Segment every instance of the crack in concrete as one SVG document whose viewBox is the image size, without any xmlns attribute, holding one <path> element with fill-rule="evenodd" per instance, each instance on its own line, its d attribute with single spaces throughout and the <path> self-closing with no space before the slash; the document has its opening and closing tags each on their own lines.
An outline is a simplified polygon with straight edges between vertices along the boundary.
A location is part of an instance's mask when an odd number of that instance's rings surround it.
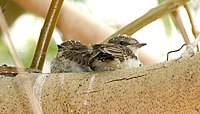
<svg viewBox="0 0 200 114">
<path fill-rule="evenodd" d="M 90 93 L 94 93 L 104 90 L 102 89 L 98 89 L 100 90 L 95 90 L 88 92 Z M 85 94 L 86 94 L 86 92 L 82 93 Z"/>
<path fill-rule="evenodd" d="M 146 74 L 142 74 L 144 75 L 135 76 L 127 78 L 125 77 L 126 78 L 115 79 L 107 82 L 105 83 L 109 83 L 119 81 L 129 80 L 142 77 L 146 76 Z"/>
<path fill-rule="evenodd" d="M 153 71 L 158 70 L 163 68 L 167 68 L 168 67 L 164 65 L 167 65 L 165 64 L 159 67 L 148 69 L 145 70 L 149 71 Z"/>
</svg>

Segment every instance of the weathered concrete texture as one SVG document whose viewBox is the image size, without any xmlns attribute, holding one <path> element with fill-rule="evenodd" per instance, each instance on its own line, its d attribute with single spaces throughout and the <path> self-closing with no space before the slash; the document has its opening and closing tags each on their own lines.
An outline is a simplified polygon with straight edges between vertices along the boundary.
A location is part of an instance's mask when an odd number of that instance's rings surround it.
<svg viewBox="0 0 200 114">
<path fill-rule="evenodd" d="M 28 74 L 34 90 L 38 99 L 39 99 L 42 107 L 42 111 L 47 114 L 58 113 L 56 114 L 67 113 L 104 113 L 111 113 L 115 114 L 124 113 L 144 113 L 148 114 L 153 113 L 164 113 L 169 114 L 173 113 L 194 114 L 199 114 L 200 112 L 200 54 L 192 56 L 154 65 L 141 67 L 142 68 L 129 69 L 125 69 L 117 71 L 100 72 L 82 73 L 54 74 Z M 18 76 L 13 78 L 5 77 L 0 78 L 0 113 L 4 114 L 13 113 L 33 113 L 28 100 L 21 84 L 20 78 Z"/>
</svg>

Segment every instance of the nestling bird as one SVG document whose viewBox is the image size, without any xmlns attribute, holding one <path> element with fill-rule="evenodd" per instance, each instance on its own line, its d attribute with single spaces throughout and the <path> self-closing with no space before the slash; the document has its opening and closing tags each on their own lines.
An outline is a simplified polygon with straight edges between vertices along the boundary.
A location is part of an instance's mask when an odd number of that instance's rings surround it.
<svg viewBox="0 0 200 114">
<path fill-rule="evenodd" d="M 114 37 L 111 39 L 106 43 L 102 44 L 98 44 L 92 45 L 92 49 L 93 49 L 89 62 L 89 64 L 92 70 L 97 71 L 106 71 L 119 69 L 126 68 L 130 68 L 142 66 L 142 64 L 139 59 L 137 53 L 138 49 L 146 45 L 146 43 L 140 43 L 135 39 L 129 36 L 125 35 L 121 35 Z"/>
<path fill-rule="evenodd" d="M 60 45 L 56 45 L 58 46 L 58 52 L 56 56 L 51 63 L 51 68 L 50 68 L 52 73 L 58 73 L 75 72 L 86 72 L 91 71 L 89 66 L 87 64 L 89 60 L 90 56 L 90 50 L 88 46 L 83 44 L 78 41 L 73 40 L 69 40 L 69 41 L 64 42 Z"/>
</svg>

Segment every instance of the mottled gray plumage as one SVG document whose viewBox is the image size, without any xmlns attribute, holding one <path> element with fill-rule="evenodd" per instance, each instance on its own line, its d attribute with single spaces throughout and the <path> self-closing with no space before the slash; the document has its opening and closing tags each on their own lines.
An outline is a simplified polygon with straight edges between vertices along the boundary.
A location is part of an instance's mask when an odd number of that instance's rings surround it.
<svg viewBox="0 0 200 114">
<path fill-rule="evenodd" d="M 78 41 L 71 40 L 69 41 L 64 42 L 60 45 L 58 45 L 58 52 L 56 56 L 53 60 L 51 64 L 51 72 L 57 73 L 72 72 L 86 72 L 91 71 L 88 65 L 88 61 L 90 57 L 90 50 L 87 46 L 83 44 Z"/>
<path fill-rule="evenodd" d="M 108 43 L 95 44 L 91 46 L 88 46 L 83 44 L 78 41 L 71 40 L 69 41 L 64 42 L 60 45 L 58 45 L 58 52 L 55 59 L 52 61 L 51 66 L 51 72 L 57 73 L 72 72 L 79 72 L 100 71 L 106 71 L 119 69 L 126 68 L 140 67 L 142 64 L 138 58 L 137 54 L 137 50 L 141 47 L 147 44 L 143 43 L 140 43 L 135 39 L 125 35 L 120 35 L 115 37 L 114 37 L 107 42 Z"/>
<path fill-rule="evenodd" d="M 90 67 L 95 71 L 112 70 L 120 69 L 125 68 L 129 68 L 138 67 L 142 65 L 137 55 L 137 50 L 141 47 L 147 44 L 143 43 L 140 43 L 135 39 L 129 36 L 124 35 L 120 35 L 115 37 L 114 37 L 104 44 L 98 44 L 92 45 L 92 49 L 93 49 L 89 62 Z"/>
</svg>

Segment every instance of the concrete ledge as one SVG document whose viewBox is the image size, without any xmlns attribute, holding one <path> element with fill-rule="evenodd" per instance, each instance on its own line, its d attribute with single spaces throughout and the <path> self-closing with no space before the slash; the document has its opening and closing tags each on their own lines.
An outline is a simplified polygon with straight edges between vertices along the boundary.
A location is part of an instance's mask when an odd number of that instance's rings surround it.
<svg viewBox="0 0 200 114">
<path fill-rule="evenodd" d="M 191 57 L 187 57 L 158 64 L 132 69 L 126 69 L 114 71 L 83 73 L 47 74 L 20 74 L 15 77 L 10 77 L 0 76 L 0 113 L 27 113 L 25 114 L 32 113 L 34 109 L 32 109 L 28 99 L 24 84 L 26 81 L 30 81 L 30 83 L 38 101 L 39 101 L 38 107 L 41 107 L 42 112 L 50 114 L 55 113 L 114 113 L 174 113 L 200 113 L 200 54 L 196 54 Z M 25 75 L 28 77 L 21 80 L 20 75 Z"/>
</svg>

